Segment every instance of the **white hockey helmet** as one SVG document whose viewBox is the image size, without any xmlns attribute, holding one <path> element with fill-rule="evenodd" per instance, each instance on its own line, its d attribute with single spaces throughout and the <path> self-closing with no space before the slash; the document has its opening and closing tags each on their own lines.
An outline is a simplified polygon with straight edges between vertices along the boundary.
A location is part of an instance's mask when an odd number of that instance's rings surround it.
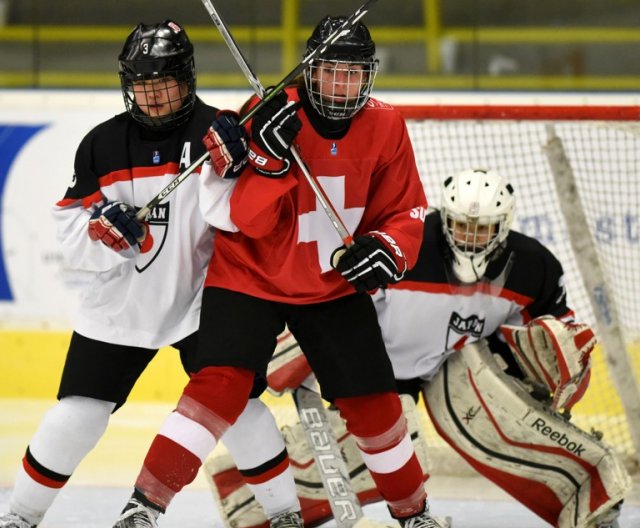
<svg viewBox="0 0 640 528">
<path fill-rule="evenodd" d="M 443 231 L 452 255 L 453 270 L 457 278 L 464 283 L 472 283 L 478 281 L 483 276 L 490 261 L 498 256 L 512 224 L 515 206 L 515 200 L 512 187 L 505 178 L 493 171 L 474 169 L 462 171 L 445 179 L 442 190 L 441 214 Z"/>
</svg>

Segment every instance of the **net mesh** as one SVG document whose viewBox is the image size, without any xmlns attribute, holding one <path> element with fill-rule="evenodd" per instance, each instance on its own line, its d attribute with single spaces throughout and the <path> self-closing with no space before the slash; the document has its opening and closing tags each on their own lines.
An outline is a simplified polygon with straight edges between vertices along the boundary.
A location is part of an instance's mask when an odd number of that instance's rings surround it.
<svg viewBox="0 0 640 528">
<path fill-rule="evenodd" d="M 471 168 L 492 169 L 503 173 L 514 185 L 516 196 L 516 213 L 513 228 L 541 241 L 558 257 L 564 267 L 569 303 L 576 313 L 577 319 L 597 324 L 577 263 L 577 257 L 570 243 L 549 163 L 544 150 L 548 140 L 547 125 L 553 122 L 556 134 L 562 141 L 576 180 L 577 188 L 588 222 L 586 226 L 595 242 L 599 259 L 617 310 L 621 330 L 627 350 L 614 353 L 629 354 L 637 381 L 640 377 L 640 183 L 640 127 L 639 123 L 586 120 L 561 121 L 530 119 L 520 110 L 516 121 L 508 119 L 508 109 L 502 108 L 497 119 L 488 119 L 486 111 L 483 119 L 427 119 L 429 112 L 425 108 L 425 119 L 408 119 L 408 126 L 420 172 L 430 204 L 438 205 L 440 198 L 440 186 L 445 177 L 459 171 Z M 580 428 L 602 432 L 606 441 L 628 460 L 634 459 L 634 449 L 622 403 L 605 361 L 601 348 L 595 352 L 592 381 L 585 397 L 574 409 L 573 420 Z M 430 444 L 444 444 L 427 423 Z"/>
</svg>

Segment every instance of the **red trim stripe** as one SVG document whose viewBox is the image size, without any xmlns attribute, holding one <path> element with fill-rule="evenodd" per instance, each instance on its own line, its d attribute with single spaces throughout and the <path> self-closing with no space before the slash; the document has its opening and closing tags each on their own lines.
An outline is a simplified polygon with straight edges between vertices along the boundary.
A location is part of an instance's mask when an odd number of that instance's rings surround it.
<svg viewBox="0 0 640 528">
<path fill-rule="evenodd" d="M 484 282 L 471 285 L 454 285 L 443 283 L 424 282 L 418 281 L 403 280 L 399 283 L 390 286 L 390 288 L 412 291 L 419 291 L 427 293 L 453 295 L 471 296 L 478 293 L 495 297 L 503 298 L 516 303 L 521 306 L 525 306 L 529 304 L 534 300 L 530 297 L 504 288 L 493 287 L 490 283 Z"/>
<path fill-rule="evenodd" d="M 495 120 L 599 120 L 634 121 L 640 120 L 640 106 L 589 106 L 551 105 L 542 106 L 528 105 L 394 105 L 406 119 L 459 120 L 472 119 Z"/>
<path fill-rule="evenodd" d="M 243 477 L 247 484 L 251 484 L 255 485 L 262 484 L 282 474 L 289 466 L 289 460 L 287 457 L 275 466 L 267 471 L 258 475 L 250 476 L 243 474 Z"/>
<path fill-rule="evenodd" d="M 41 473 L 36 470 L 28 461 L 26 455 L 22 460 L 24 470 L 34 481 L 46 487 L 55 489 L 59 489 L 63 487 L 67 482 L 69 478 L 62 480 L 56 480 L 45 476 Z"/>
<path fill-rule="evenodd" d="M 111 172 L 98 178 L 100 187 L 107 187 L 117 182 L 128 181 L 135 179 L 153 177 L 157 177 L 164 174 L 171 174 L 178 175 L 180 168 L 179 164 L 174 162 L 170 162 L 163 165 L 144 167 L 136 167 L 123 169 Z M 200 167 L 195 172 L 199 172 Z"/>
</svg>

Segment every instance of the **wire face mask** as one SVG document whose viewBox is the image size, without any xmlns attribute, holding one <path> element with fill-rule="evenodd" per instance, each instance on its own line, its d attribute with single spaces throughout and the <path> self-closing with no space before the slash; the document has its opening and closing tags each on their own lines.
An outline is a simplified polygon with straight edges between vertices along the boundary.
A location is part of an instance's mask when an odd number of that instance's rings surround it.
<svg viewBox="0 0 640 528">
<path fill-rule="evenodd" d="M 305 73 L 305 82 L 311 103 L 317 112 L 324 117 L 335 120 L 348 119 L 354 116 L 368 101 L 378 69 L 378 61 L 354 61 L 344 62 L 337 60 L 326 60 L 312 63 Z"/>
<path fill-rule="evenodd" d="M 191 95 L 190 73 L 183 71 L 173 71 L 160 74 L 139 74 L 123 81 L 123 95 L 127 111 L 139 122 L 150 128 L 168 128 L 179 125 L 189 116 L 193 108 L 193 102 Z"/>
<path fill-rule="evenodd" d="M 447 241 L 454 256 L 454 271 L 461 282 L 474 282 L 480 280 L 486 270 L 488 264 L 492 259 L 501 242 L 497 234 L 504 230 L 505 217 L 497 223 L 483 223 L 486 219 L 476 219 L 468 218 L 456 219 L 447 215 L 445 230 Z"/>
<path fill-rule="evenodd" d="M 367 27 L 359 21 L 351 27 L 324 53 L 321 60 L 312 61 L 304 73 L 305 85 L 310 102 L 319 115 L 332 120 L 343 120 L 352 118 L 368 101 L 379 66 L 379 62 L 375 57 L 375 45 Z M 327 38 L 345 22 L 346 17 L 325 17 L 316 27 L 307 42 L 306 55 L 318 48 Z"/>
</svg>

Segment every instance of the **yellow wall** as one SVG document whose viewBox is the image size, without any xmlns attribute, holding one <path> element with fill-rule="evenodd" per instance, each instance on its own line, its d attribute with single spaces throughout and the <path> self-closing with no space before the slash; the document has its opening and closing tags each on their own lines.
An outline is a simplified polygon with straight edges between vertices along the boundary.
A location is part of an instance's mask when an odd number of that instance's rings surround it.
<svg viewBox="0 0 640 528">
<path fill-rule="evenodd" d="M 38 332 L 0 331 L 0 398 L 36 398 L 53 399 L 56 395 L 71 332 Z M 176 401 L 188 379 L 182 368 L 177 353 L 172 347 L 161 350 L 146 370 L 131 394 L 130 400 L 145 401 Z"/>
<path fill-rule="evenodd" d="M 0 331 L 0 398 L 55 398 L 71 332 L 31 331 Z M 173 402 L 177 400 L 187 380 L 187 376 L 182 369 L 177 351 L 171 348 L 163 348 L 145 371 L 132 392 L 130 400 L 137 401 L 150 401 Z M 608 379 L 607 368 L 601 350 L 597 347 L 593 355 L 593 363 L 591 387 L 598 386 L 598 390 L 588 390 L 584 398 L 573 410 L 579 414 L 618 414 L 623 411 L 618 395 Z"/>
</svg>

